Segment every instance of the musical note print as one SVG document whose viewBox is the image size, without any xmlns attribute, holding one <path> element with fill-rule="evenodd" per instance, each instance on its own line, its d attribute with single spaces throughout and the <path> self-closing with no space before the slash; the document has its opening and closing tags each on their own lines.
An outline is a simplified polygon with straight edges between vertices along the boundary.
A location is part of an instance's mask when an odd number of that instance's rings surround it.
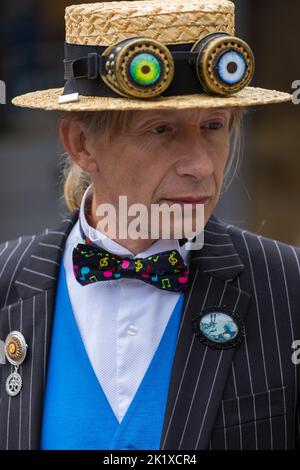
<svg viewBox="0 0 300 470">
<path fill-rule="evenodd" d="M 82 276 L 78 279 L 85 281 L 86 280 L 85 276 L 90 272 L 90 269 L 87 267 L 82 267 L 80 271 Z"/>
<path fill-rule="evenodd" d="M 93 252 L 89 253 L 87 251 L 81 250 L 80 253 L 82 254 L 87 258 L 93 256 L 94 254 Z"/>
<path fill-rule="evenodd" d="M 109 270 L 110 271 L 104 271 L 103 273 L 104 277 L 108 278 L 112 277 L 113 273 L 113 272 Z"/>
<path fill-rule="evenodd" d="M 163 289 L 168 288 L 172 287 L 171 286 L 169 278 L 164 278 L 166 279 L 162 279 L 162 287 Z"/>
<path fill-rule="evenodd" d="M 185 272 L 184 276 L 178 278 L 178 282 L 182 284 L 184 284 L 188 282 L 188 271 L 186 271 L 186 274 Z"/>
<path fill-rule="evenodd" d="M 105 258 L 100 259 L 99 264 L 101 267 L 108 266 L 108 257 L 103 257 Z"/>
<path fill-rule="evenodd" d="M 82 245 L 78 244 L 73 250 L 73 269 L 76 279 L 83 285 L 100 281 L 107 281 L 117 279 L 124 277 L 143 281 L 165 291 L 182 292 L 186 290 L 189 272 L 187 263 L 182 258 L 180 254 L 177 250 L 171 250 L 154 254 L 148 257 L 132 259 L 119 257 L 119 256 L 102 249 L 94 245 Z M 87 259 L 91 257 L 95 257 L 89 260 Z"/>
<path fill-rule="evenodd" d="M 143 264 L 139 261 L 141 260 L 136 260 L 138 261 L 135 261 L 136 268 L 136 272 L 138 272 L 143 268 Z"/>
<path fill-rule="evenodd" d="M 169 257 L 168 259 L 170 263 L 173 267 L 178 261 L 178 260 L 175 256 L 173 252 Z"/>
</svg>

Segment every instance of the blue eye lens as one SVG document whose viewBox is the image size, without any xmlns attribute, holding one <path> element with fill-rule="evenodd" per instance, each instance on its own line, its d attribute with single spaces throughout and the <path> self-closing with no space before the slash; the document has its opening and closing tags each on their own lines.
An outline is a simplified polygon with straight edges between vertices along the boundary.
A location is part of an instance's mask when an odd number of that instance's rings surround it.
<svg viewBox="0 0 300 470">
<path fill-rule="evenodd" d="M 241 81 L 243 78 L 247 69 L 247 65 L 241 53 L 232 50 L 224 53 L 221 57 L 217 63 L 216 68 L 219 76 L 222 81 L 229 85 L 234 85 Z"/>
</svg>

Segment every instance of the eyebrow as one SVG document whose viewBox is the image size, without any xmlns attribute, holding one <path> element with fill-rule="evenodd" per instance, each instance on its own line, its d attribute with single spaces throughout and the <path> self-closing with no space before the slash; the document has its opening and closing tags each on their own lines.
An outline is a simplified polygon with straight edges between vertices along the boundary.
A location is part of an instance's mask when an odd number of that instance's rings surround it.
<svg viewBox="0 0 300 470">
<path fill-rule="evenodd" d="M 163 111 L 163 114 L 159 111 L 153 113 L 150 117 L 151 118 L 161 117 L 170 115 L 173 116 L 174 112 L 174 110 L 168 110 L 168 109 Z M 214 113 L 217 112 L 225 112 L 230 111 L 230 108 L 226 107 L 222 108 L 207 108 L 206 110 L 208 114 Z M 146 116 L 147 111 L 143 110 L 141 111 L 137 111 L 136 117 L 137 116 Z M 189 109 L 191 108 L 187 108 L 187 110 Z"/>
<path fill-rule="evenodd" d="M 148 117 L 148 119 L 163 118 L 165 115 L 166 117 L 172 114 L 171 111 L 167 110 L 165 110 L 163 115 L 158 111 L 155 113 L 148 115 L 148 113 L 144 111 L 138 111 L 136 115 L 137 118 L 140 118 L 144 116 L 146 120 Z"/>
<path fill-rule="evenodd" d="M 151 114 L 153 115 L 148 116 L 144 113 L 143 115 L 144 111 L 138 111 L 135 117 L 138 120 L 142 119 L 141 120 L 144 124 L 155 119 L 167 119 L 170 117 L 174 117 L 174 115 L 173 110 L 165 110 L 163 114 L 159 112 L 155 113 Z M 228 112 L 231 110 L 228 108 L 207 108 L 210 110 L 207 112 L 207 116 L 204 116 L 203 115 L 204 120 L 206 117 L 208 118 L 212 114 Z"/>
</svg>

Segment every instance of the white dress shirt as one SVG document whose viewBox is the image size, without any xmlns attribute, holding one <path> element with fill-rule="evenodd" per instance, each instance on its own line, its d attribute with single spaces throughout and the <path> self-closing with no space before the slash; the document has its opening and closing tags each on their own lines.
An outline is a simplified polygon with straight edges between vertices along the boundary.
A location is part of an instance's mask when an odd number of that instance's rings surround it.
<svg viewBox="0 0 300 470">
<path fill-rule="evenodd" d="M 79 227 L 79 221 L 77 221 L 67 239 L 63 258 L 69 295 L 75 319 L 88 356 L 95 374 L 118 421 L 121 422 L 151 362 L 180 294 L 175 292 L 164 291 L 140 280 L 121 278 L 82 286 L 75 278 L 73 271 L 72 254 L 74 246 L 82 242 Z M 176 240 L 159 239 L 146 250 L 135 255 L 130 251 L 90 226 L 85 218 L 86 211 L 91 199 L 93 185 L 89 185 L 82 200 L 79 215 L 83 231 L 88 236 L 93 235 L 93 240 L 100 235 L 101 239 L 93 242 L 116 255 L 132 258 L 151 256 L 155 253 L 170 250 L 177 249 L 185 261 L 189 262 L 189 251 Z"/>
</svg>

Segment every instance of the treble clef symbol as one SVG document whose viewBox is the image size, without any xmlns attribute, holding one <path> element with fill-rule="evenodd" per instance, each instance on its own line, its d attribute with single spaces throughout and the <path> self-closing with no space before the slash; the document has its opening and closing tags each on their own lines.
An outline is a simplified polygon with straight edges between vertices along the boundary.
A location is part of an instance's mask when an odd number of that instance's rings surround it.
<svg viewBox="0 0 300 470">
<path fill-rule="evenodd" d="M 174 266 L 178 261 L 178 260 L 174 255 L 174 253 L 172 253 L 169 257 L 169 259 L 168 257 L 170 263 Z"/>
<path fill-rule="evenodd" d="M 102 258 L 99 263 L 99 264 L 101 267 L 109 265 L 108 264 L 108 257 L 104 257 L 106 258 Z"/>
<path fill-rule="evenodd" d="M 135 261 L 136 268 L 136 272 L 139 272 L 140 269 L 142 269 L 143 265 L 139 260 L 137 261 Z"/>
</svg>

